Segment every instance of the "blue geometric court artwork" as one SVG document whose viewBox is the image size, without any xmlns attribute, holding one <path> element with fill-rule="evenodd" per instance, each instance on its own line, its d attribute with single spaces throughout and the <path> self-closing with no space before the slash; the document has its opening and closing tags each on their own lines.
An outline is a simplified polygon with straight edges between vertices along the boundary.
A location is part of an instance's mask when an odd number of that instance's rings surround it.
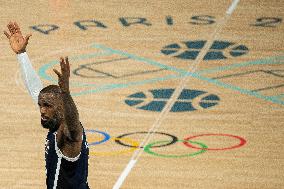
<svg viewBox="0 0 284 189">
<path fill-rule="evenodd" d="M 179 112 L 194 111 L 200 109 L 206 109 L 216 105 L 219 103 L 220 99 L 217 95 L 212 94 L 208 94 L 208 93 L 204 91 L 187 89 L 183 89 L 177 100 L 175 102 L 170 111 L 173 112 Z M 169 88 L 165 89 L 156 89 L 150 90 L 146 92 L 139 92 L 131 95 L 126 98 L 125 103 L 138 109 L 146 110 L 150 111 L 161 112 L 173 94 L 175 89 Z M 195 101 L 197 103 L 192 103 Z"/>
<path fill-rule="evenodd" d="M 179 43 L 175 43 L 165 46 L 161 51 L 162 53 L 166 55 L 170 55 L 176 58 L 182 59 L 195 60 L 198 56 L 200 52 L 204 47 L 207 42 L 208 41 L 202 40 L 198 40 L 194 41 L 188 41 Z M 204 57 L 203 60 L 217 60 L 226 59 L 229 57 L 235 57 L 247 54 L 249 50 L 245 45 L 236 45 L 235 43 L 226 41 L 214 41 L 210 48 Z"/>
<path fill-rule="evenodd" d="M 170 72 L 162 77 L 156 77 L 148 78 L 126 82 L 124 80 L 120 80 L 124 82 L 97 83 L 95 82 L 85 83 L 82 78 L 77 81 L 71 81 L 70 84 L 73 88 L 81 87 L 80 91 L 73 91 L 72 96 L 79 96 L 113 90 L 123 88 L 128 88 L 132 86 L 142 85 L 174 79 L 179 79 L 185 77 L 192 77 L 208 83 L 240 93 L 258 98 L 270 102 L 281 105 L 284 105 L 284 95 L 283 90 L 281 91 L 284 87 L 282 83 L 279 83 L 273 87 L 279 89 L 279 92 L 272 95 L 267 95 L 258 90 L 259 91 L 243 88 L 243 87 L 228 83 L 224 80 L 208 77 L 207 74 L 215 73 L 219 75 L 227 70 L 231 70 L 241 68 L 243 68 L 243 72 L 247 73 L 245 69 L 254 66 L 266 66 L 270 65 L 274 67 L 259 71 L 255 73 L 269 73 L 276 76 L 281 79 L 279 73 L 275 73 L 275 70 L 283 70 L 284 62 L 284 55 L 280 55 L 273 57 L 266 57 L 261 59 L 248 61 L 249 62 L 240 62 L 197 71 L 193 73 L 185 69 L 180 68 L 161 63 L 151 59 L 149 59 L 125 52 L 125 51 L 116 50 L 100 44 L 93 43 L 86 48 L 92 52 L 88 54 L 77 54 L 69 58 L 73 62 L 73 66 L 81 61 L 86 62 L 95 62 L 97 57 L 106 57 L 114 55 L 118 55 L 124 58 L 130 59 L 136 61 L 137 63 L 149 65 L 154 67 L 158 70 L 166 70 Z M 215 55 L 207 55 L 206 60 L 212 60 L 223 57 L 223 56 L 228 57 L 228 53 L 231 56 L 239 56 L 246 53 L 248 51 L 246 47 L 242 45 L 235 45 L 232 43 L 224 41 L 215 41 L 208 52 L 216 51 Z M 163 108 L 162 104 L 154 108 L 148 108 L 153 106 L 153 104 L 148 106 L 144 103 L 153 96 L 154 91 L 146 91 L 148 92 L 145 98 L 141 95 L 140 99 L 134 96 L 129 98 L 128 105 L 147 110 L 152 109 L 151 111 L 158 111 Z M 57 83 L 57 79 L 51 75 L 53 66 L 60 63 L 56 60 L 53 60 L 40 67 L 38 71 L 41 78 L 53 83 Z M 189 105 L 191 99 L 178 102 L 185 102 L 186 106 L 182 105 L 182 108 L 175 108 L 170 111 L 176 112 L 184 110 L 185 111 L 192 111 L 199 108 L 199 109 L 206 108 L 206 104 L 205 106 L 196 101 L 197 98 L 192 98 L 194 105 Z M 193 49 L 200 51 L 206 42 L 207 41 L 196 41 L 188 42 L 187 46 Z M 166 100 L 162 98 L 156 98 L 163 102 L 159 103 L 164 104 Z M 139 100 L 143 102 L 137 103 L 131 102 L 131 100 Z M 223 77 L 228 77 L 228 75 L 223 75 Z M 221 51 L 223 51 L 223 55 L 221 56 Z M 187 55 L 183 57 L 192 57 Z M 161 93 L 164 91 L 160 91 L 157 93 Z M 98 49 L 102 52 L 97 52 Z M 175 45 L 178 47 L 179 43 Z M 167 47 L 166 49 L 171 49 Z"/>
</svg>

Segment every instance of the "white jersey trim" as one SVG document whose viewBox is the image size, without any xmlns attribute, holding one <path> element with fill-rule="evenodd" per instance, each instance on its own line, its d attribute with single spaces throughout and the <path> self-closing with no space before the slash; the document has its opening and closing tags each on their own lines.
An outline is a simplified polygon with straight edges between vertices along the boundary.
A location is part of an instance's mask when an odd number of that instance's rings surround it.
<svg viewBox="0 0 284 189">
<path fill-rule="evenodd" d="M 55 146 L 56 154 L 57 154 L 59 158 L 63 158 L 68 161 L 73 162 L 77 161 L 80 157 L 81 153 L 81 151 L 76 157 L 72 158 L 65 156 L 58 147 L 57 145 L 57 141 L 56 138 L 57 132 L 54 133 L 55 139 Z"/>
<path fill-rule="evenodd" d="M 61 163 L 62 157 L 59 157 L 58 159 L 56 171 L 54 182 L 53 189 L 56 189 L 57 188 L 57 184 L 59 176 Z"/>
</svg>

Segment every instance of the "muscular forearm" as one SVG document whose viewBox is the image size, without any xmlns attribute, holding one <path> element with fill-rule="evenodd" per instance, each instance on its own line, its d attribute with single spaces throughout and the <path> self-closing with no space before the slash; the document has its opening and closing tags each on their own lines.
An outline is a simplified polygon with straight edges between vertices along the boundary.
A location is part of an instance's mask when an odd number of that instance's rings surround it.
<svg viewBox="0 0 284 189">
<path fill-rule="evenodd" d="M 75 104 L 70 94 L 70 93 L 63 92 L 62 96 L 63 98 L 64 117 L 65 119 L 67 129 L 69 133 L 69 137 L 73 140 L 75 140 L 79 138 L 77 137 L 81 137 L 81 129 L 82 131 L 81 125 L 79 121 L 79 114 Z"/>
</svg>

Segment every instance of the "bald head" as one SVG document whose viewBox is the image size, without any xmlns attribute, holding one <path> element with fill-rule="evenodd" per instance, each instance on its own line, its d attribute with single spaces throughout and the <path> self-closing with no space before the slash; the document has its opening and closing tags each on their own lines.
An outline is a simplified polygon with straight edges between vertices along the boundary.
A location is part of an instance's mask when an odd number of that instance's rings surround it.
<svg viewBox="0 0 284 189">
<path fill-rule="evenodd" d="M 59 86 L 55 85 L 49 85 L 41 90 L 39 94 L 38 100 L 38 104 L 40 109 L 42 126 L 51 130 L 57 130 L 63 118 L 63 112 L 62 95 L 61 97 L 62 92 Z"/>
</svg>

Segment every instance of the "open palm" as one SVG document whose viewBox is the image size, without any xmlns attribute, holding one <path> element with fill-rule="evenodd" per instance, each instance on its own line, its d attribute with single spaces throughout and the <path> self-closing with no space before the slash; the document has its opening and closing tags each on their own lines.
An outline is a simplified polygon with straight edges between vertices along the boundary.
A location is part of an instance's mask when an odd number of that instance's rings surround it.
<svg viewBox="0 0 284 189">
<path fill-rule="evenodd" d="M 69 90 L 69 84 L 70 70 L 70 66 L 69 62 L 68 57 L 65 57 L 65 60 L 62 56 L 60 59 L 60 62 L 61 72 L 57 71 L 59 70 L 53 69 L 53 71 L 57 74 L 58 78 L 58 82 L 60 89 L 61 87 L 62 92 L 67 93 L 71 92 Z"/>
<path fill-rule="evenodd" d="M 7 26 L 8 28 L 10 33 L 4 31 L 4 33 L 9 40 L 11 48 L 12 48 L 14 52 L 18 54 L 26 51 L 26 47 L 28 43 L 29 37 L 32 35 L 30 34 L 25 37 L 24 38 L 19 27 L 17 23 L 15 22 L 10 22 Z"/>
</svg>

